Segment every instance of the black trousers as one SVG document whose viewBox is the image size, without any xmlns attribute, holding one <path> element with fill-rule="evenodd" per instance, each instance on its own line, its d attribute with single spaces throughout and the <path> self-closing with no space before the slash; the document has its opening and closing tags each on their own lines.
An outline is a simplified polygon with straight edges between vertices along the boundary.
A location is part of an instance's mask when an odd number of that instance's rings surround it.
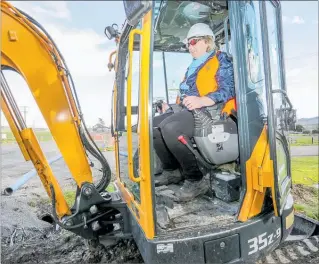
<svg viewBox="0 0 319 264">
<path fill-rule="evenodd" d="M 185 179 L 193 181 L 196 180 L 200 180 L 203 176 L 197 164 L 195 157 L 189 149 L 178 140 L 179 135 L 184 135 L 189 138 L 193 137 L 194 123 L 193 113 L 185 109 L 181 111 L 176 113 L 167 113 L 154 117 L 153 122 L 153 138 L 155 151 L 162 163 L 164 170 L 173 170 L 180 168 Z"/>
</svg>

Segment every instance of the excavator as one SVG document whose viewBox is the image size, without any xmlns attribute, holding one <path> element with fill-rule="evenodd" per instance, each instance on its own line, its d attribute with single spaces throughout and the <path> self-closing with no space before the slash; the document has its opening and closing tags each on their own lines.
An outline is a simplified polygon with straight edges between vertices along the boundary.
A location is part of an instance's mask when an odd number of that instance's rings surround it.
<svg viewBox="0 0 319 264">
<path fill-rule="evenodd" d="M 319 232 L 318 223 L 304 217 L 299 217 L 293 206 L 290 151 L 287 136 L 290 125 L 296 122 L 295 111 L 287 95 L 283 47 L 281 6 L 279 1 L 162 1 L 123 1 L 126 19 L 121 29 L 115 24 L 106 27 L 104 33 L 110 40 L 115 38 L 116 50 L 110 54 L 108 69 L 115 72 L 112 101 L 111 130 L 114 141 L 116 163 L 115 180 L 106 158 L 94 142 L 86 125 L 71 74 L 65 60 L 54 41 L 42 25 L 29 15 L 6 1 L 1 1 L 1 107 L 25 159 L 32 162 L 52 203 L 52 215 L 57 225 L 88 240 L 108 245 L 122 239 L 134 239 L 145 263 L 232 263 L 253 262 L 272 251 L 285 241 L 309 237 Z M 156 99 L 161 97 L 173 107 L 180 103 L 175 100 L 174 91 L 170 84 L 178 78 L 181 65 L 189 63 L 189 53 L 183 41 L 190 27 L 199 22 L 208 24 L 215 34 L 217 48 L 225 52 L 233 63 L 236 95 L 234 99 L 235 105 L 224 119 L 212 120 L 206 112 L 193 111 L 197 118 L 196 131 L 200 131 L 190 145 L 180 137 L 180 142 L 193 152 L 210 188 L 208 193 L 185 203 L 176 203 L 173 197 L 178 184 L 157 187 L 154 180 L 161 171 L 161 165 L 153 147 L 153 118 L 162 102 Z M 76 196 L 73 206 L 69 206 L 32 129 L 26 125 L 3 73 L 7 70 L 15 71 L 24 78 L 76 184 Z M 101 166 L 102 177 L 96 183 L 88 155 L 92 155 Z M 106 191 L 112 181 L 115 187 L 114 191 Z"/>
</svg>

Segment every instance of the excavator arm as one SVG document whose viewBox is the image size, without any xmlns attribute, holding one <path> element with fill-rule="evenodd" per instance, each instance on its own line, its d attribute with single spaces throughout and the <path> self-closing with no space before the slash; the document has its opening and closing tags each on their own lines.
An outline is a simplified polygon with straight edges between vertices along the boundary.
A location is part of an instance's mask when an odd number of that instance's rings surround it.
<svg viewBox="0 0 319 264">
<path fill-rule="evenodd" d="M 111 199 L 109 194 L 105 190 L 111 179 L 111 170 L 105 158 L 92 139 L 85 125 L 71 75 L 63 57 L 52 39 L 42 26 L 30 16 L 6 2 L 1 1 L 1 18 L 2 22 L 1 33 L 2 44 L 1 49 L 1 107 L 26 161 L 31 160 L 37 171 L 47 193 L 52 201 L 53 213 L 59 225 L 86 237 L 91 237 L 96 230 L 88 230 L 88 225 L 100 218 L 114 217 L 114 207 L 101 207 L 102 204 L 110 203 Z M 4 76 L 3 69 L 14 70 L 25 79 L 35 100 L 62 155 L 77 185 L 77 196 L 73 208 L 69 208 L 62 191 L 56 179 L 32 129 L 27 127 L 23 119 Z M 92 178 L 92 173 L 88 157 L 88 153 L 94 156 L 102 165 L 102 179 L 95 185 Z"/>
</svg>

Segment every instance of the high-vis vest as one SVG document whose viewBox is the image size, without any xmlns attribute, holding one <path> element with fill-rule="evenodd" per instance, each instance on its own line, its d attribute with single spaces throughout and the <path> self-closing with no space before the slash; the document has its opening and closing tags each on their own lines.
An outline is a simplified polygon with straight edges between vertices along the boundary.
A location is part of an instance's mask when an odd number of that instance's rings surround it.
<svg viewBox="0 0 319 264">
<path fill-rule="evenodd" d="M 197 74 L 195 84 L 198 92 L 200 96 L 205 96 L 210 93 L 218 90 L 218 84 L 216 80 L 216 74 L 218 70 L 220 63 L 216 54 L 207 60 L 207 61 L 204 65 L 197 70 Z M 226 113 L 227 115 L 231 114 L 232 109 L 233 110 L 237 111 L 235 98 L 233 97 L 228 100 L 224 105 L 222 109 L 222 113 Z"/>
</svg>

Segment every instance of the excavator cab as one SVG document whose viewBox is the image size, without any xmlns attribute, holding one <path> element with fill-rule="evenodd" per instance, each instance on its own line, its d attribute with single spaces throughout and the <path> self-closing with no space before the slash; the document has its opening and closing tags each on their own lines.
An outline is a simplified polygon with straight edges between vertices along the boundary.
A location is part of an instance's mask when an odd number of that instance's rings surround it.
<svg viewBox="0 0 319 264">
<path fill-rule="evenodd" d="M 127 19 L 121 31 L 116 58 L 113 109 L 113 130 L 116 144 L 117 168 L 116 186 L 126 201 L 132 216 L 132 231 L 144 259 L 148 263 L 172 262 L 177 263 L 221 263 L 252 259 L 273 249 L 286 238 L 291 231 L 293 223 L 293 201 L 291 193 L 291 176 L 289 147 L 286 137 L 293 110 L 286 93 L 282 40 L 280 1 L 123 1 Z M 218 49 L 227 53 L 234 66 L 236 97 L 234 101 L 236 108 L 223 118 L 215 120 L 208 115 L 204 116 L 208 121 L 199 123 L 191 146 L 211 189 L 210 193 L 183 204 L 175 203 L 173 197 L 178 185 L 155 187 L 156 174 L 161 172 L 160 163 L 153 148 L 152 121 L 155 114 L 154 105 L 162 97 L 174 110 L 179 83 L 192 59 L 183 42 L 191 26 L 199 22 L 208 24 L 214 32 Z"/>
</svg>

